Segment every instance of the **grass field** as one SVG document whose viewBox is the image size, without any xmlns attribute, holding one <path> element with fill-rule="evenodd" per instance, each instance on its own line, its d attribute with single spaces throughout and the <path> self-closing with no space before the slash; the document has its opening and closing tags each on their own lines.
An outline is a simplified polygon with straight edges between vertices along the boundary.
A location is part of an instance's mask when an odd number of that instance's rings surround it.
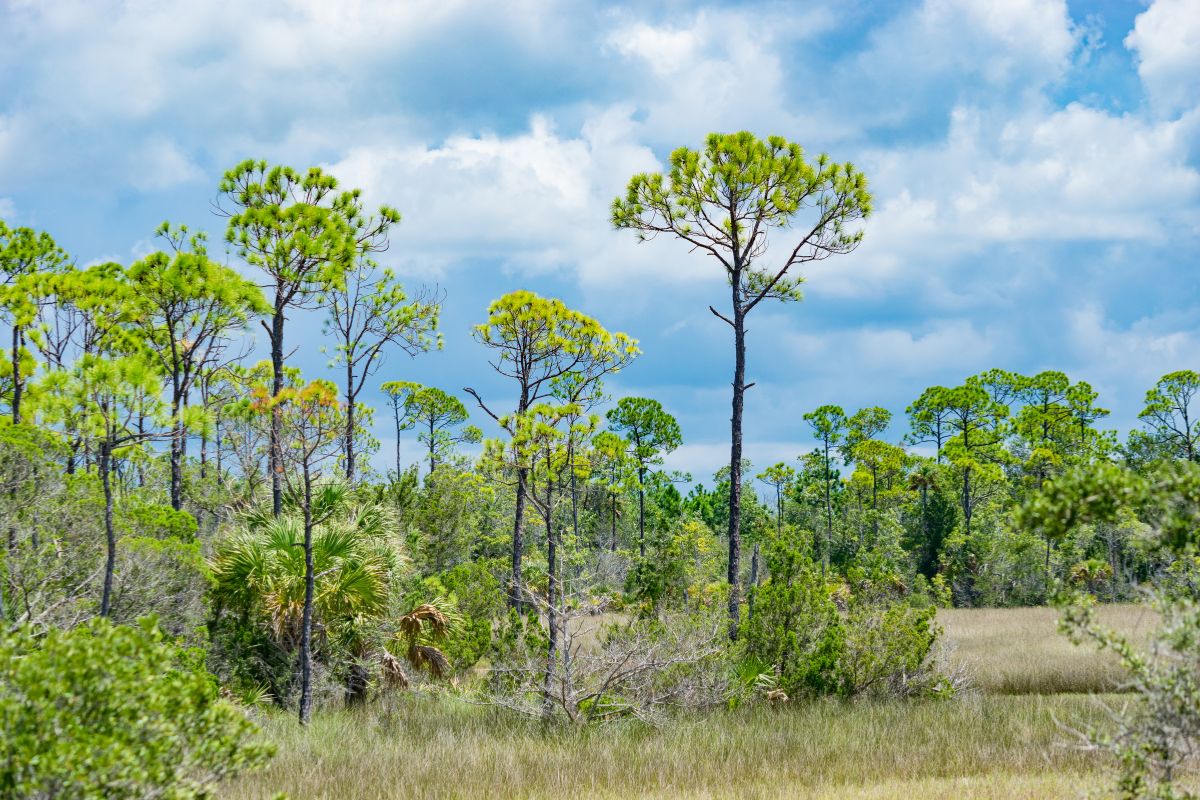
<svg viewBox="0 0 1200 800">
<path fill-rule="evenodd" d="M 266 733 L 279 744 L 279 755 L 268 768 L 225 788 L 228 798 L 268 798 L 281 791 L 297 798 L 485 797 L 490 798 L 965 798 L 1072 798 L 1104 785 L 1101 760 L 1073 746 L 1070 730 L 1103 721 L 1097 698 L 1075 692 L 1110 689 L 1120 678 L 1111 661 L 1085 648 L 1076 648 L 1055 632 L 1056 612 L 1045 609 L 949 611 L 941 615 L 954 660 L 968 670 L 978 686 L 955 700 L 880 704 L 810 703 L 777 709 L 761 708 L 689 718 L 662 730 L 626 725 L 584 730 L 550 729 L 447 697 L 398 696 L 368 711 L 319 713 L 310 729 L 300 729 L 289 715 L 266 718 Z M 1153 622 L 1137 607 L 1114 607 L 1103 611 L 1108 623 L 1136 633 Z"/>
<path fill-rule="evenodd" d="M 1077 646 L 1056 631 L 1060 613 L 1051 607 L 1010 609 L 950 609 L 939 612 L 938 619 L 943 627 L 951 661 L 962 666 L 975 687 L 982 691 L 1000 694 L 1047 694 L 1114 691 L 1120 688 L 1124 677 L 1114 656 L 1087 645 Z M 1104 624 L 1136 638 L 1147 636 L 1158 622 L 1155 614 L 1144 607 L 1135 605 L 1111 605 L 1099 607 L 1098 618 Z"/>
</svg>

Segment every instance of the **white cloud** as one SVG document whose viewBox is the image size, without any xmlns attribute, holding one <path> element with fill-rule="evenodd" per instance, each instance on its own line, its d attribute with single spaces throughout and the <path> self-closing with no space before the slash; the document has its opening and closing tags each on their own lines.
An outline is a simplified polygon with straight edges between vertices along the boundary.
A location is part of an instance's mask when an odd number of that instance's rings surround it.
<svg viewBox="0 0 1200 800">
<path fill-rule="evenodd" d="M 174 142 L 164 138 L 157 137 L 133 151 L 129 170 L 131 183 L 137 188 L 148 191 L 167 189 L 186 182 L 203 179 L 203 173 Z"/>
<path fill-rule="evenodd" d="M 1182 230 L 1196 230 L 1195 212 L 1200 201 L 1200 173 L 1189 161 L 1189 150 L 1200 127 L 1198 117 L 1152 122 L 1134 115 L 1116 115 L 1075 103 L 1061 109 L 1032 108 L 1021 114 L 962 106 L 953 112 L 947 138 L 933 145 L 872 151 L 864 167 L 877 194 L 877 215 L 866 223 L 864 243 L 857 254 L 843 263 L 827 262 L 812 266 L 810 282 L 816 290 L 849 296 L 879 294 L 897 281 L 941 282 L 944 264 L 960 270 L 970 265 L 964 256 L 1020 242 L 1093 241 L 1160 242 Z M 958 303 L 963 298 L 950 294 L 945 298 Z"/>
<path fill-rule="evenodd" d="M 856 79 L 887 92 L 881 99 L 889 114 L 917 112 L 920 108 L 897 108 L 898 104 L 919 106 L 922 92 L 934 87 L 938 101 L 943 101 L 949 85 L 969 85 L 996 93 L 1014 92 L 1019 96 L 1033 93 L 1064 76 L 1080 41 L 1064 0 L 926 0 L 914 9 L 900 12 L 895 18 L 872 31 L 870 47 L 855 56 Z"/>
<path fill-rule="evenodd" d="M 17 212 L 15 203 L 10 197 L 0 197 L 0 220 L 11 223 L 16 216 Z"/>
<path fill-rule="evenodd" d="M 846 124 L 826 115 L 818 115 L 786 100 L 789 79 L 780 55 L 833 28 L 838 17 L 828 9 L 815 7 L 804 10 L 791 6 L 778 12 L 757 7 L 745 12 L 707 9 L 685 17 L 682 21 L 656 24 L 634 18 L 620 21 L 605 38 L 608 47 L 635 65 L 644 65 L 650 71 L 639 76 L 638 105 L 645 110 L 645 132 L 653 141 L 698 147 L 707 133 L 714 131 L 752 130 L 760 134 L 785 133 L 794 138 L 807 138 L 806 133 L 819 130 L 824 138 L 849 133 Z"/>
<path fill-rule="evenodd" d="M 493 134 L 453 137 L 437 146 L 387 144 L 355 147 L 329 168 L 344 184 L 362 187 L 371 200 L 395 205 L 405 217 L 395 237 L 394 254 L 410 268 L 427 268 L 430 262 L 444 264 L 475 258 L 495 258 L 514 273 L 527 275 L 562 269 L 575 270 L 585 285 L 616 287 L 637 274 L 671 281 L 720 276 L 715 271 L 699 269 L 680 247 L 638 246 L 632 234 L 610 230 L 609 205 L 634 173 L 661 168 L 650 150 L 637 142 L 637 125 L 631 120 L 629 108 L 619 106 L 592 112 L 576 136 L 560 135 L 550 117 L 534 116 L 527 131 L 506 138 Z"/>
<path fill-rule="evenodd" d="M 1121 429 L 1137 426 L 1136 414 L 1142 406 L 1143 395 L 1163 374 L 1184 369 L 1198 369 L 1197 354 L 1200 350 L 1196 313 L 1147 315 L 1122 326 L 1110 319 L 1101 305 L 1090 302 L 1065 311 L 1065 330 L 1075 373 L 1091 382 L 1101 395 L 1102 403 L 1118 410 L 1111 422 Z"/>
<path fill-rule="evenodd" d="M 1170 114 L 1195 108 L 1200 99 L 1200 0 L 1155 0 L 1148 9 L 1136 17 L 1134 30 L 1124 40 L 1125 46 L 1137 54 L 1139 74 L 1154 104 L 1165 113 Z"/>
</svg>

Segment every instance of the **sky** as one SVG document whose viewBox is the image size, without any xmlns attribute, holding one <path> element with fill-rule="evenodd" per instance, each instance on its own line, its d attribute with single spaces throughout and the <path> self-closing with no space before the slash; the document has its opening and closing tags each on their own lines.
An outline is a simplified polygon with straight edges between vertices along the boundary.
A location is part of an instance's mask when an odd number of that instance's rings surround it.
<svg viewBox="0 0 1200 800">
<path fill-rule="evenodd" d="M 865 171 L 876 201 L 859 249 L 808 268 L 803 303 L 758 307 L 749 320 L 746 453 L 759 469 L 813 447 L 802 415 L 820 405 L 883 406 L 896 414 L 890 437 L 904 435 L 904 408 L 923 391 L 995 367 L 1030 373 L 1054 368 L 1094 384 L 1119 431 L 1136 426 L 1144 392 L 1167 371 L 1200 368 L 1200 0 L 1069 2 L 1058 0 L 926 0 L 922 2 L 646 3 L 291 0 L 287 2 L 0 0 L 0 219 L 49 231 L 81 265 L 109 259 L 127 263 L 157 248 L 152 233 L 164 219 L 223 238 L 224 222 L 212 210 L 221 174 L 246 158 L 332 171 L 343 187 L 361 187 L 369 206 L 392 205 L 404 216 L 381 259 L 411 286 L 443 290 L 444 350 L 412 358 L 392 353 L 373 381 L 414 380 L 456 392 L 471 385 L 499 409 L 514 406 L 516 392 L 490 369 L 487 351 L 470 336 L 491 300 L 518 287 L 555 297 L 640 341 L 643 356 L 606 384 L 611 396 L 653 396 L 680 420 L 685 443 L 666 463 L 704 480 L 728 459 L 732 338 L 706 307 L 729 302 L 722 272 L 712 260 L 663 239 L 646 243 L 611 227 L 608 206 L 634 173 L 661 170 L 674 147 L 698 147 L 712 130 L 778 135 Z M 288 347 L 309 376 L 327 375 L 320 315 L 298 313 L 289 321 Z M 386 468 L 395 443 L 382 397 L 372 388 L 381 450 L 374 464 Z M 785 250 L 786 230 L 766 258 Z"/>
</svg>

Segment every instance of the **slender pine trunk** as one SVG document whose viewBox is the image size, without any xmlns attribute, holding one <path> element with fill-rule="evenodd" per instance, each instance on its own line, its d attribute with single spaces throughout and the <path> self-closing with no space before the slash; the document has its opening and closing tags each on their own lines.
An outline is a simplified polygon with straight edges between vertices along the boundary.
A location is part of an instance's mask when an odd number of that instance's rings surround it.
<svg viewBox="0 0 1200 800">
<path fill-rule="evenodd" d="M 106 540 L 106 554 L 104 580 L 100 613 L 102 617 L 110 617 L 115 568 L 116 542 L 114 520 L 114 501 L 111 483 L 111 445 L 106 441 L 100 446 L 99 465 L 105 502 L 104 516 Z"/>
<path fill-rule="evenodd" d="M 170 497 L 172 508 L 177 511 L 182 510 L 182 470 L 184 439 L 185 433 L 181 417 L 182 393 L 179 380 L 177 376 L 173 379 L 171 406 L 172 430 L 170 446 Z"/>
<path fill-rule="evenodd" d="M 277 518 L 282 514 L 283 488 L 282 432 L 281 428 L 282 422 L 280 410 L 277 405 L 272 408 L 269 442 L 269 469 L 271 473 L 272 499 L 273 516 Z M 284 388 L 284 360 L 283 355 L 284 319 L 284 309 L 277 287 L 276 304 L 272 322 L 271 345 L 271 357 L 273 374 L 272 393 L 277 398 Z"/>
<path fill-rule="evenodd" d="M 822 549 L 821 557 L 822 577 L 826 575 L 829 565 L 832 536 L 831 474 L 830 443 L 828 437 L 826 437 L 824 447 L 824 489 L 826 513 L 826 525 L 825 540 Z"/>
<path fill-rule="evenodd" d="M 742 470 L 742 425 L 745 385 L 745 337 L 744 316 L 738 296 L 740 276 L 736 276 L 733 282 L 734 292 L 733 316 L 735 341 L 735 359 L 731 421 L 731 445 L 728 534 L 729 540 L 728 573 L 729 594 L 728 607 L 730 640 L 736 640 L 738 633 L 741 599 L 740 569 L 741 533 L 740 518 Z"/>
<path fill-rule="evenodd" d="M 355 416 L 355 405 L 353 391 L 354 374 L 352 364 L 346 363 L 346 422 L 344 446 L 345 472 L 345 477 L 348 484 L 353 484 L 355 476 L 355 464 L 354 433 L 356 421 Z"/>
<path fill-rule="evenodd" d="M 611 525 L 610 550 L 614 554 L 617 550 L 617 495 L 614 491 L 611 498 L 611 506 L 610 521 Z"/>
<path fill-rule="evenodd" d="M 645 468 L 642 466 L 639 467 L 639 553 L 641 558 L 645 559 L 645 491 L 644 487 L 645 473 Z"/>
<path fill-rule="evenodd" d="M 20 355 L 22 347 L 22 327 L 14 323 L 12 327 L 11 367 L 13 386 L 11 410 L 13 424 L 20 424 L 21 420 L 20 406 L 22 401 L 23 381 L 20 370 Z"/>
<path fill-rule="evenodd" d="M 522 566 L 523 544 L 523 524 L 525 512 L 528 472 L 524 467 L 518 467 L 511 560 L 512 569 L 509 599 L 509 604 L 519 612 L 523 610 Z"/>
<path fill-rule="evenodd" d="M 311 717 L 312 703 L 312 668 L 311 645 L 313 601 L 315 585 L 312 539 L 313 524 L 311 507 L 312 489 L 310 472 L 306 463 L 303 468 L 304 504 L 303 508 L 305 573 L 305 595 L 302 616 L 302 626 L 299 657 L 301 673 L 301 690 L 299 708 L 299 720 L 302 725 L 307 725 Z"/>
<path fill-rule="evenodd" d="M 553 522 L 553 486 L 548 478 L 546 492 L 546 503 L 543 514 L 546 531 L 548 582 L 548 641 L 546 667 L 543 689 L 543 717 L 549 719 L 553 709 L 553 684 L 557 661 L 559 630 L 559 617 L 557 605 L 560 601 L 561 590 L 559 584 L 557 558 L 557 544 Z"/>
</svg>

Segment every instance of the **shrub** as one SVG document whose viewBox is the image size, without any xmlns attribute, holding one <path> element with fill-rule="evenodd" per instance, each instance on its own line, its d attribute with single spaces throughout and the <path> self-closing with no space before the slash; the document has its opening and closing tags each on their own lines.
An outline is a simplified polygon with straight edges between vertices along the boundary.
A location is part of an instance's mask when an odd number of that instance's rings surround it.
<svg viewBox="0 0 1200 800">
<path fill-rule="evenodd" d="M 951 686 L 932 665 L 932 652 L 940 630 L 935 623 L 936 607 L 917 607 L 904 598 L 888 576 L 857 570 L 853 591 L 848 584 L 828 585 L 811 560 L 792 543 L 776 543 L 766 554 L 772 578 L 755 590 L 755 612 L 747 627 L 747 655 L 775 666 L 778 688 L 790 696 L 832 694 L 849 697 L 864 695 L 894 697 L 946 693 Z"/>
<path fill-rule="evenodd" d="M 833 597 L 811 560 L 796 547 L 786 543 L 777 543 L 767 551 L 766 558 L 771 577 L 767 582 L 754 590 L 754 614 L 748 623 L 746 636 L 749 655 L 773 665 L 779 676 L 778 687 L 791 696 L 806 694 L 826 694 L 836 692 L 838 684 L 838 664 L 845 647 L 845 635 Z"/>
<path fill-rule="evenodd" d="M 195 659 L 166 641 L 154 620 L 142 620 L 135 626 L 122 626 L 100 619 L 70 631 L 50 630 L 40 637 L 26 627 L 0 640 L 0 720 L 5 734 L 0 740 L 0 798 L 98 797 L 115 798 L 163 797 L 178 800 L 210 797 L 216 782 L 267 761 L 273 748 L 256 737 L 256 727 L 235 707 L 219 698 L 216 685 Z"/>
</svg>

